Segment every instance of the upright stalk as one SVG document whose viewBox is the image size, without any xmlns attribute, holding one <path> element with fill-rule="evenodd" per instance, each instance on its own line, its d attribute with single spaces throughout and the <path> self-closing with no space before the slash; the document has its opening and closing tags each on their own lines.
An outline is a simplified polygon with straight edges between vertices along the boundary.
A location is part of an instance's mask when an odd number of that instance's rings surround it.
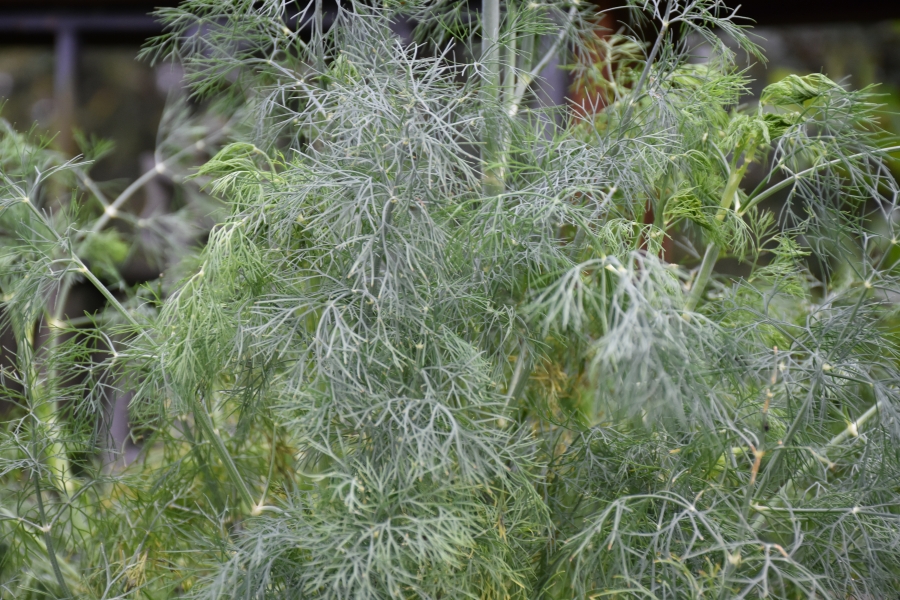
<svg viewBox="0 0 900 600">
<path fill-rule="evenodd" d="M 633 112 L 634 107 L 638 100 L 648 79 L 650 70 L 657 56 L 668 33 L 671 24 L 670 19 L 673 6 L 673 0 L 668 0 L 665 12 L 659 33 L 652 48 L 650 53 L 647 58 L 646 64 L 637 83 L 631 93 L 631 98 L 624 114 L 622 121 L 627 127 L 627 123 Z"/>
<path fill-rule="evenodd" d="M 482 62 L 485 75 L 483 81 L 485 100 L 489 112 L 482 149 L 482 188 L 485 196 L 495 196 L 503 193 L 505 176 L 503 167 L 501 122 L 496 112 L 501 104 L 501 71 L 499 41 L 500 35 L 500 0 L 482 0 Z"/>
<path fill-rule="evenodd" d="M 504 50 L 504 63 L 501 67 L 502 77 L 502 82 L 501 101 L 504 106 L 510 101 L 515 88 L 518 42 L 514 26 L 515 20 L 514 5 L 509 5 L 507 19 L 508 23 L 509 39 Z"/>
<path fill-rule="evenodd" d="M 323 9 L 322 0 L 315 0 L 314 11 L 314 42 L 316 63 L 316 67 L 320 74 L 324 73 L 325 63 L 324 55 L 323 24 Z"/>
<path fill-rule="evenodd" d="M 751 137 L 745 146 L 747 148 L 745 157 L 740 167 L 736 169 L 732 168 L 720 201 L 720 206 L 715 218 L 718 223 L 723 222 L 729 209 L 734 205 L 738 190 L 749 165 L 753 160 L 755 148 L 755 138 Z M 685 306 L 685 314 L 689 313 L 694 311 L 707 285 L 713 269 L 722 249 L 716 243 L 710 243 L 707 247 L 698 273 Z M 735 155 L 741 154 L 741 147 L 739 147 Z"/>
<path fill-rule="evenodd" d="M 65 598 L 74 598 L 69 589 L 61 570 L 55 550 L 51 534 L 51 528 L 47 522 L 47 518 L 43 502 L 39 470 L 35 469 L 32 476 L 35 489 L 36 500 L 38 508 L 40 522 L 46 550 L 54 575 L 61 590 Z"/>
<path fill-rule="evenodd" d="M 26 333 L 23 339 L 17 340 L 23 360 L 22 366 L 25 375 L 24 390 L 28 403 L 32 432 L 32 457 L 35 462 L 39 463 L 44 452 L 38 445 L 40 427 L 37 413 L 40 407 L 39 399 L 35 397 L 35 391 L 38 387 L 38 377 L 33 361 L 30 336 Z M 32 467 L 32 479 L 38 511 L 39 521 L 47 556 L 60 589 L 65 598 L 74 598 L 69 589 L 60 568 L 51 533 L 51 526 L 47 516 L 43 501 L 43 493 L 40 481 L 40 469 L 38 463 Z M 58 453 L 61 447 L 55 442 L 50 445 Z"/>
<path fill-rule="evenodd" d="M 233 482 L 237 487 L 241 497 L 251 509 L 255 507 L 249 488 L 237 469 L 221 438 L 215 428 L 205 408 L 195 398 L 193 409 L 199 424 L 211 441 L 213 449 L 220 459 Z M 133 326 L 137 334 L 146 338 L 153 344 L 155 343 L 146 330 L 112 293 L 88 268 L 76 253 L 71 252 L 69 259 L 76 268 L 101 294 L 107 301 L 129 324 Z M 62 237 L 48 220 L 46 216 L 29 201 L 25 201 L 32 212 L 57 241 L 61 241 Z"/>
<path fill-rule="evenodd" d="M 710 243 L 707 247 L 697 275 L 691 288 L 689 296 L 685 306 L 685 315 L 694 311 L 705 289 L 712 272 L 714 266 L 720 254 L 720 249 L 718 245 L 714 243 Z"/>
<path fill-rule="evenodd" d="M 195 420 L 211 443 L 214 450 L 222 462 L 232 481 L 238 489 L 239 495 L 244 503 L 252 510 L 256 510 L 257 506 L 253 499 L 250 490 L 237 468 L 213 423 L 207 410 L 199 399 L 194 396 L 192 403 Z"/>
</svg>

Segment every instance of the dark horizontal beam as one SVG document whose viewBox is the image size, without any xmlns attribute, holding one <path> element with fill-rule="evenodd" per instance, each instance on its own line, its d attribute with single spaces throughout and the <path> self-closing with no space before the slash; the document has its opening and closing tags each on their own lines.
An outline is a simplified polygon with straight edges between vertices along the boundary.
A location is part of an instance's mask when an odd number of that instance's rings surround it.
<svg viewBox="0 0 900 600">
<path fill-rule="evenodd" d="M 37 43 L 44 44 L 51 42 L 55 33 L 61 30 L 75 31 L 85 43 L 139 42 L 162 31 L 160 24 L 149 13 L 156 7 L 177 5 L 179 0 L 29 0 L 0 0 L 0 45 Z M 844 0 L 820 0 L 816 3 L 796 2 L 781 0 L 743 0 L 737 14 L 761 26 L 792 25 L 810 23 L 831 23 L 870 22 L 900 18 L 900 1 L 858 0 L 851 2 Z M 596 0 L 602 4 L 617 0 Z"/>
<path fill-rule="evenodd" d="M 17 11 L 23 11 L 44 12 L 49 10 L 74 12 L 79 11 L 126 11 L 148 13 L 161 6 L 176 6 L 182 0 L 0 0 L 0 12 Z"/>
<path fill-rule="evenodd" d="M 857 0 L 850 2 L 843 0 L 818 0 L 814 2 L 801 2 L 794 0 L 746 0 L 727 3 L 736 7 L 740 3 L 738 15 L 752 19 L 758 26 L 776 26 L 781 25 L 863 23 L 900 19 L 900 3 L 896 0 Z"/>
<path fill-rule="evenodd" d="M 102 13 L 94 14 L 54 12 L 50 13 L 0 13 L 0 33 L 52 33 L 62 29 L 66 29 L 86 33 L 123 32 L 151 32 L 160 31 L 161 27 L 154 17 L 140 13 Z"/>
<path fill-rule="evenodd" d="M 146 12 L 101 10 L 93 11 L 61 11 L 57 10 L 11 11 L 4 11 L 2 1 L 0 0 L 0 45 L 25 44 L 45 44 L 52 43 L 58 33 L 63 31 L 75 33 L 81 42 L 90 44 L 126 42 L 133 43 L 141 43 L 149 37 L 163 32 L 163 27 L 157 19 Z M 323 23 L 327 26 L 332 22 L 333 13 L 327 10 Z M 297 25 L 290 19 L 285 19 L 289 26 Z M 325 0 L 326 10 L 333 0 Z"/>
<path fill-rule="evenodd" d="M 0 45 L 23 44 L 51 44 L 57 33 L 63 31 L 73 32 L 85 43 L 140 43 L 149 37 L 162 32 L 162 26 L 154 17 L 144 12 L 109 11 L 97 12 L 81 11 L 77 12 L 53 11 L 5 12 L 0 9 Z"/>
</svg>

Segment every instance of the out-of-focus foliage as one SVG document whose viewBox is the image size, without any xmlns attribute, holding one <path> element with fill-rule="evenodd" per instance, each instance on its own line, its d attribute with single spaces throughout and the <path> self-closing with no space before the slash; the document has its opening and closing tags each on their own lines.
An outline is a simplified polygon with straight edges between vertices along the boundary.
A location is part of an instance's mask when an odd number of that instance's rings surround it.
<svg viewBox="0 0 900 600">
<path fill-rule="evenodd" d="M 789 77 L 766 88 L 759 103 L 744 103 L 750 83 L 713 30 L 723 31 L 749 52 L 756 50 L 730 11 L 716 2 L 632 2 L 633 14 L 658 33 L 650 44 L 614 36 L 597 49 L 592 10 L 581 5 L 486 2 L 479 22 L 460 3 L 340 4 L 326 26 L 320 2 L 293 12 L 282 1 L 193 0 L 160 13 L 172 32 L 148 46 L 147 54 L 182 60 L 196 94 L 227 98 L 252 126 L 194 173 L 230 209 L 176 285 L 145 285 L 123 300 L 106 284 L 123 240 L 72 210 L 43 210 L 48 172 L 63 190 L 85 166 L 61 161 L 10 130 L 5 139 L 3 305 L 18 342 L 17 364 L 3 371 L 3 383 L 18 405 L 2 437 L 4 592 L 16 597 L 391 598 L 872 598 L 889 596 L 900 583 L 896 334 L 897 186 L 884 163 L 888 150 L 871 90 L 850 91 L 822 75 Z M 605 93 L 595 111 L 529 109 L 530 86 L 550 55 L 565 50 L 592 62 L 574 68 Z M 102 444 L 95 422 L 110 389 L 131 393 L 132 418 L 143 434 L 142 458 L 124 470 L 102 469 L 93 455 Z M 106 296 L 109 308 L 71 336 L 33 337 L 68 277 L 84 277 Z M 418 44 L 403 44 L 390 25 L 409 16 L 419 22 Z M 714 47 L 707 61 L 697 65 L 688 33 Z M 743 264 L 743 275 L 715 276 L 720 256 Z M 789 198 L 781 213 L 763 210 L 764 201 L 783 191 Z M 745 184 L 750 167 L 764 171 L 756 190 Z M 482 27 L 482 49 L 471 43 Z"/>
<path fill-rule="evenodd" d="M 79 137 L 91 138 L 78 132 L 85 131 L 104 139 L 115 140 L 115 151 L 96 159 L 91 169 L 94 178 L 111 187 L 141 175 L 141 159 L 155 148 L 157 126 L 164 111 L 169 94 L 176 93 L 180 85 L 180 70 L 177 65 L 167 64 L 150 65 L 133 60 L 140 44 L 93 44 L 90 39 L 78 46 L 73 116 L 76 127 L 73 131 L 59 131 L 63 125 L 54 89 L 54 50 L 51 44 L 13 45 L 5 38 L 0 58 L 0 100 L 3 117 L 19 130 L 28 130 L 33 123 L 38 132 L 53 138 L 53 148 L 65 147 L 74 153 L 80 150 Z M 142 193 L 132 200 L 140 202 Z"/>
<path fill-rule="evenodd" d="M 878 101 L 884 108 L 879 114 L 879 125 L 894 135 L 900 134 L 900 68 L 900 20 L 861 23 L 849 22 L 822 24 L 802 24 L 774 27 L 769 26 L 756 28 L 757 41 L 765 51 L 768 62 L 764 64 L 752 59 L 746 62 L 748 74 L 753 80 L 751 90 L 757 96 L 767 84 L 779 81 L 789 75 L 822 72 L 828 74 L 831 79 L 851 89 L 859 89 L 875 85 Z M 900 175 L 898 164 L 894 159 L 889 165 L 896 176 Z M 900 153 L 892 153 L 896 159 Z"/>
<path fill-rule="evenodd" d="M 156 166 L 130 185 L 93 181 L 91 170 L 94 163 L 115 150 L 111 142 L 75 134 L 83 156 L 68 161 L 35 131 L 19 133 L 6 121 L 0 122 L 0 177 L 2 184 L 0 216 L 0 288 L 3 302 L 0 316 L 5 342 L 0 382 L 3 429 L 0 451 L 0 597 L 90 597 L 96 582 L 84 568 L 104 564 L 118 572 L 119 588 L 139 588 L 147 553 L 165 542 L 158 531 L 141 538 L 134 529 L 147 519 L 160 518 L 170 507 L 158 505 L 151 486 L 164 484 L 153 468 L 186 458 L 178 442 L 166 444 L 159 454 L 142 462 L 140 477 L 118 472 L 123 450 L 110 427 L 117 398 L 127 393 L 114 347 L 134 334 L 158 311 L 159 292 L 174 285 L 132 286 L 123 278 L 122 269 L 136 255 L 158 269 L 169 267 L 176 275 L 219 207 L 195 184 L 177 186 L 174 211 L 136 215 L 129 210 L 129 201 L 141 187 L 159 176 L 177 182 L 190 173 L 190 165 L 217 148 L 233 126 L 214 114 L 196 114 L 175 97 L 161 124 Z M 70 299 L 83 283 L 96 287 L 112 310 L 70 315 Z M 157 582 L 160 590 L 172 590 L 178 581 Z M 164 527 L 174 527 L 179 518 L 168 518 Z"/>
</svg>

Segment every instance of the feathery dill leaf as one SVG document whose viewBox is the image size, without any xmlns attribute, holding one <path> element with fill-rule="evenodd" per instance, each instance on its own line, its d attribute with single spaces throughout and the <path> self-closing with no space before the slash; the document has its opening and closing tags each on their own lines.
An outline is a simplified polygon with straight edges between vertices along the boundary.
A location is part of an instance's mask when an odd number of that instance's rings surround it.
<svg viewBox="0 0 900 600">
<path fill-rule="evenodd" d="M 850 91 L 821 75 L 791 76 L 766 88 L 758 102 L 747 102 L 749 82 L 720 35 L 759 56 L 738 16 L 718 0 L 629 2 L 634 18 L 655 35 L 649 43 L 618 33 L 597 42 L 594 9 L 578 3 L 486 2 L 485 22 L 459 2 L 296 4 L 273 0 L 193 0 L 158 13 L 170 31 L 147 45 L 146 56 L 181 60 L 194 94 L 239 106 L 242 125 L 193 176 L 228 208 L 175 286 L 131 290 L 123 303 L 108 288 L 120 241 L 103 222 L 84 233 L 79 218 L 22 201 L 39 185 L 32 163 L 66 184 L 87 166 L 62 159 L 7 129 L 0 140 L 5 169 L 2 205 L 4 318 L 17 336 L 16 360 L 0 381 L 16 403 L 0 442 L 0 473 L 12 490 L 4 495 L 0 565 L 33 563 L 23 579 L 0 570 L 4 593 L 209 598 L 626 598 L 885 597 L 900 583 L 898 522 L 897 185 L 885 164 L 892 142 L 878 128 L 874 90 Z M 109 309 L 52 345 L 29 336 L 71 276 L 83 276 L 108 295 Z M 129 394 L 133 421 L 144 426 L 140 461 L 112 472 L 90 456 L 102 447 L 96 424 L 107 389 Z M 573 58 L 575 75 L 596 94 L 591 106 L 541 108 L 531 90 L 545 63 L 556 54 Z M 415 21 L 414 43 L 402 40 L 395 28 L 405 18 Z M 142 538 L 112 541 L 131 527 Z M 692 39 L 708 46 L 702 63 Z M 724 257 L 740 268 L 715 270 Z M 85 465 L 70 475 L 75 454 Z"/>
</svg>

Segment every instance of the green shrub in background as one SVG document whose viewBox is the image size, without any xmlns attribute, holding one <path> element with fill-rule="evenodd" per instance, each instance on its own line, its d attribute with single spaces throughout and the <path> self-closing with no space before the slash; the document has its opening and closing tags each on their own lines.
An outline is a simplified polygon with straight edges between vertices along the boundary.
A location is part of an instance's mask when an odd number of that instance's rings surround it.
<svg viewBox="0 0 900 600">
<path fill-rule="evenodd" d="M 478 17 L 459 2 L 343 3 L 326 16 L 320 2 L 298 8 L 301 27 L 289 28 L 294 7 L 279 1 L 192 0 L 160 14 L 172 32 L 148 46 L 148 55 L 181 59 L 196 94 L 228 100 L 244 128 L 194 175 L 231 209 L 195 256 L 182 262 L 185 277 L 177 284 L 109 287 L 118 238 L 106 226 L 116 202 L 92 221 L 89 207 L 63 202 L 88 168 L 80 161 L 64 162 L 9 129 L 3 135 L 2 280 L 4 319 L 18 342 L 14 365 L 3 369 L 2 382 L 14 404 L 2 435 L 2 593 L 8 597 L 415 598 L 885 598 L 900 585 L 900 527 L 896 313 L 897 187 L 882 159 L 894 146 L 875 126 L 877 105 L 871 91 L 850 92 L 822 75 L 789 77 L 766 88 L 759 105 L 741 104 L 747 82 L 714 29 L 756 52 L 730 11 L 717 2 L 634 2 L 631 17 L 657 33 L 648 46 L 618 35 L 603 41 L 616 68 L 579 65 L 609 93 L 607 105 L 579 113 L 530 107 L 530 86 L 554 54 L 596 55 L 592 9 L 584 4 L 486 1 Z M 141 457 L 125 469 L 104 468 L 103 410 L 115 393 L 131 393 L 131 418 L 143 434 Z M 74 328 L 53 311 L 70 282 L 85 279 L 107 297 L 108 309 Z M 407 18 L 417 22 L 416 43 L 404 43 L 391 28 Z M 714 48 L 705 63 L 692 61 L 691 38 Z M 736 275 L 713 275 L 716 262 L 727 257 L 740 266 Z M 780 194 L 787 200 L 776 212 L 762 205 Z"/>
</svg>

